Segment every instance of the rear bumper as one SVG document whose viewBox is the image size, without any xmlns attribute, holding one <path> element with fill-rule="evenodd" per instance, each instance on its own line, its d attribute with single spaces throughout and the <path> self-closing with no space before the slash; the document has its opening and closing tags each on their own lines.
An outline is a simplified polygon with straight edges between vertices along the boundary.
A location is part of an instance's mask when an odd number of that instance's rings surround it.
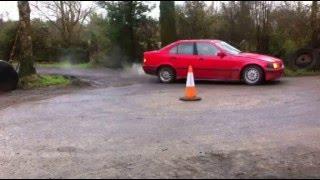
<svg viewBox="0 0 320 180">
<path fill-rule="evenodd" d="M 284 72 L 284 68 L 282 68 L 278 70 L 266 70 L 265 74 L 266 73 L 265 79 L 266 81 L 270 81 L 279 79 L 283 76 Z"/>
<path fill-rule="evenodd" d="M 155 75 L 157 74 L 157 68 L 153 66 L 145 66 L 144 64 L 143 69 L 146 74 Z"/>
</svg>

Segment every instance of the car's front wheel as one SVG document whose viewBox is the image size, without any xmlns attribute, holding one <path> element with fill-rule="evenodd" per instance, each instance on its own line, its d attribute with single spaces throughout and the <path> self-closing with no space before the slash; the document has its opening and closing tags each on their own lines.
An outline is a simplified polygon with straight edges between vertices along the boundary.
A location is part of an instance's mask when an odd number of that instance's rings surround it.
<svg viewBox="0 0 320 180">
<path fill-rule="evenodd" d="M 170 67 L 161 67 L 158 71 L 158 77 L 160 81 L 160 82 L 165 83 L 170 83 L 174 81 L 176 77 L 174 70 Z"/>
<path fill-rule="evenodd" d="M 261 84 L 264 80 L 264 75 L 263 71 L 260 67 L 256 66 L 252 65 L 254 66 L 249 66 L 245 68 L 242 74 L 242 78 L 246 84 L 251 85 L 256 85 Z"/>
</svg>

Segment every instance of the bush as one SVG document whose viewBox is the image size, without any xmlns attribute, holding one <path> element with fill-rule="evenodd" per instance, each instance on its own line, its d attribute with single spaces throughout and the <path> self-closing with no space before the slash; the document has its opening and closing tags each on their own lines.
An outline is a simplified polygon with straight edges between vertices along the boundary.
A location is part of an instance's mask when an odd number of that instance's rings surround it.
<svg viewBox="0 0 320 180">
<path fill-rule="evenodd" d="M 0 59 L 5 60 L 9 60 L 12 47 L 14 43 L 17 30 L 17 23 L 12 21 L 7 21 L 9 22 L 1 23 L 0 26 Z"/>
<path fill-rule="evenodd" d="M 32 38 L 33 50 L 34 60 L 38 62 L 43 61 L 48 61 L 48 58 L 52 57 L 53 53 L 50 44 L 50 33 L 48 24 L 40 20 L 36 19 L 36 20 L 31 21 L 32 31 Z"/>
<path fill-rule="evenodd" d="M 89 62 L 89 55 L 86 49 L 85 49 L 78 47 L 74 47 L 70 48 L 58 48 L 58 55 L 57 60 L 60 62 L 68 62 L 72 64 L 81 63 L 85 63 Z"/>
<path fill-rule="evenodd" d="M 20 85 L 19 83 L 20 88 L 27 89 L 38 88 L 52 86 L 65 86 L 70 84 L 71 82 L 70 80 L 60 75 L 31 75 L 33 76 L 28 76 L 21 79 L 20 80 Z"/>
<path fill-rule="evenodd" d="M 286 68 L 285 71 L 285 76 L 289 77 L 304 76 L 309 76 L 320 75 L 320 71 L 312 70 L 293 70 L 289 68 Z"/>
<path fill-rule="evenodd" d="M 124 65 L 130 62 L 128 57 L 124 55 L 123 51 L 119 48 L 118 47 L 114 47 L 106 54 L 99 54 L 96 58 L 96 63 L 101 65 L 105 67 L 112 68 L 123 68 Z"/>
<path fill-rule="evenodd" d="M 94 64 L 88 63 L 72 64 L 68 62 L 61 62 L 57 63 L 42 63 L 38 64 L 38 66 L 46 68 L 67 68 L 65 69 L 70 68 L 77 68 L 84 69 L 91 68 L 95 67 L 92 65 Z"/>
</svg>

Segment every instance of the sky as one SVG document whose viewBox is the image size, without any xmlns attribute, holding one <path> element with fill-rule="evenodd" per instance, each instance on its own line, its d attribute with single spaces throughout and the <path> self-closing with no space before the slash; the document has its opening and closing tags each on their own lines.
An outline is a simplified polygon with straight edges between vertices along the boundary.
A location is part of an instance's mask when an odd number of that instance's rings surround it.
<svg viewBox="0 0 320 180">
<path fill-rule="evenodd" d="M 19 16 L 17 6 L 17 1 L 0 1 L 0 16 L 2 15 L 4 20 L 9 20 L 7 19 L 14 20 L 18 20 L 19 18 Z M 149 15 L 157 19 L 159 18 L 159 1 L 145 1 L 150 5 L 156 5 L 156 6 Z M 31 18 L 37 18 L 41 17 L 36 11 L 35 9 L 34 11 L 31 5 Z M 94 4 L 93 1 L 82 1 L 83 6 L 90 6 Z M 98 8 L 96 11 L 103 13 L 105 13 L 104 9 Z M 181 1 L 176 1 L 176 4 L 182 4 L 185 2 Z M 309 4 L 312 2 L 310 1 L 304 1 L 305 4 Z M 212 2 L 210 1 L 205 1 L 208 5 Z M 35 3 L 35 1 L 30 1 L 31 4 Z"/>
<path fill-rule="evenodd" d="M 0 15 L 2 15 L 4 20 L 9 20 L 7 19 L 14 20 L 18 20 L 19 18 L 18 10 L 17 5 L 17 1 L 0 1 Z M 156 5 L 156 7 L 150 12 L 150 16 L 157 19 L 159 18 L 159 1 L 148 1 L 146 2 L 150 5 Z M 33 10 L 32 5 L 31 8 L 31 18 L 38 18 L 40 17 L 36 10 Z M 83 5 L 89 7 L 87 6 L 93 5 L 93 1 L 82 1 L 82 3 Z M 106 12 L 98 7 L 97 11 L 102 13 Z M 181 4 L 184 2 L 180 1 L 176 1 L 176 4 Z M 30 1 L 30 5 L 31 4 L 35 3 L 35 1 Z M 206 1 L 206 3 L 210 4 L 210 1 Z"/>
<path fill-rule="evenodd" d="M 2 15 L 5 21 L 9 19 L 12 20 L 18 20 L 19 18 L 18 10 L 17 5 L 17 1 L 0 1 L 0 15 Z M 156 6 L 150 14 L 152 17 L 157 18 L 159 17 L 159 1 L 149 1 L 151 2 L 147 2 L 151 5 L 155 4 Z M 35 9 L 34 12 L 32 6 L 31 7 L 31 18 L 38 18 L 39 16 L 38 12 L 37 14 Z M 82 4 L 85 6 L 89 6 L 93 4 L 93 1 L 82 1 Z M 103 10 L 101 9 L 96 10 L 103 13 Z M 29 1 L 31 2 L 31 4 L 36 2 L 33 1 Z"/>
</svg>

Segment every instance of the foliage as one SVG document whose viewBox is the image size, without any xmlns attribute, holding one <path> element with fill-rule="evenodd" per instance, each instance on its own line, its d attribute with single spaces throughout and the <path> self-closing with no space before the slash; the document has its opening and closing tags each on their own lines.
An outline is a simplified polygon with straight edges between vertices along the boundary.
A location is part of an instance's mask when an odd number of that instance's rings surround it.
<svg viewBox="0 0 320 180">
<path fill-rule="evenodd" d="M 153 24 L 153 20 L 147 17 L 146 13 L 151 11 L 151 7 L 143 2 L 139 1 L 105 1 L 97 3 L 108 11 L 106 19 L 107 23 L 107 34 L 110 39 L 112 46 L 110 52 L 111 58 L 116 58 L 115 60 L 120 60 L 120 62 L 112 63 L 117 66 L 127 62 L 136 62 L 141 61 L 141 55 L 144 50 L 141 40 L 144 34 L 138 34 L 139 30 L 144 26 Z M 104 59 L 111 59 L 109 58 L 104 56 Z M 154 30 L 151 27 L 150 30 Z M 152 42 L 146 42 L 149 44 Z"/>
<path fill-rule="evenodd" d="M 9 58 L 11 49 L 13 45 L 17 30 L 17 23 L 12 21 L 6 21 L 8 22 L 4 22 L 0 23 L 0 59 L 3 60 L 8 60 Z"/>
<path fill-rule="evenodd" d="M 177 39 L 176 24 L 175 9 L 175 5 L 174 1 L 160 1 L 160 23 L 161 33 L 160 31 L 161 37 L 162 47 L 163 47 L 173 42 Z"/>
<path fill-rule="evenodd" d="M 193 39 L 210 38 L 212 34 L 211 35 L 212 31 L 209 28 L 214 21 L 211 21 L 212 17 L 209 15 L 208 10 L 206 7 L 205 2 L 201 1 L 188 1 L 182 6 L 178 6 L 177 9 L 177 21 L 178 37 L 181 39 Z"/>
<path fill-rule="evenodd" d="M 310 8 L 308 6 L 304 5 L 300 2 L 293 2 L 289 3 L 283 3 L 276 7 L 272 13 L 271 17 L 273 20 L 273 32 L 271 33 L 271 37 L 270 52 L 275 55 L 279 57 L 285 58 L 289 56 L 293 52 L 299 48 L 306 46 L 310 40 L 311 28 L 308 20 L 309 18 L 309 12 Z"/>
<path fill-rule="evenodd" d="M 200 38 L 221 39 L 228 42 L 244 51 L 253 51 L 273 55 L 285 59 L 293 52 L 298 49 L 310 44 L 312 29 L 310 22 L 311 7 L 306 3 L 302 3 L 301 1 L 293 2 L 286 1 L 277 3 L 269 1 L 228 1 L 221 2 L 219 7 L 214 6 L 214 2 L 209 6 L 201 1 L 189 1 L 176 7 L 178 36 L 181 39 Z"/>
<path fill-rule="evenodd" d="M 38 66 L 48 68 L 67 68 L 65 69 L 72 68 L 76 68 L 85 69 L 94 67 L 94 65 L 90 63 L 85 63 L 71 64 L 70 62 L 64 61 L 66 62 L 52 63 L 42 63 L 38 64 Z"/>
<path fill-rule="evenodd" d="M 59 33 L 59 37 L 61 40 L 61 45 L 65 48 L 69 48 L 79 44 L 80 36 L 83 29 L 84 22 L 94 9 L 92 6 L 86 8 L 82 6 L 81 1 L 38 1 L 34 2 L 33 6 L 46 20 L 50 22 Z"/>
<path fill-rule="evenodd" d="M 72 64 L 84 64 L 89 63 L 93 65 L 117 68 L 121 67 L 125 64 L 130 64 L 134 62 L 141 62 L 144 51 L 158 49 L 161 40 L 163 45 L 167 44 L 177 39 L 190 39 L 201 38 L 220 39 L 228 42 L 245 51 L 261 52 L 285 59 L 297 49 L 310 45 L 319 33 L 319 8 L 315 7 L 316 3 L 303 3 L 299 1 L 290 2 L 286 1 L 281 2 L 261 1 L 227 1 L 206 3 L 202 1 L 190 1 L 176 5 L 171 1 L 160 3 L 160 16 L 159 20 L 150 17 L 149 12 L 154 8 L 149 2 L 137 1 L 100 1 L 95 3 L 107 14 L 91 11 L 91 7 L 86 8 L 80 7 L 81 20 L 74 19 L 67 22 L 76 22 L 71 36 L 62 31 L 62 15 L 56 8 L 47 12 L 41 9 L 45 16 L 59 17 L 55 19 L 49 18 L 35 19 L 31 20 L 34 60 L 38 62 L 54 62 L 58 63 L 67 61 Z M 17 22 L 11 21 L 4 21 L 0 19 L 0 59 L 8 60 L 17 30 Z M 62 12 L 70 13 L 74 10 L 66 9 Z M 51 8 L 55 6 L 54 2 L 49 2 Z M 71 4 L 79 5 L 78 1 Z M 19 52 L 19 46 L 16 51 Z"/>
<path fill-rule="evenodd" d="M 71 82 L 71 81 L 63 76 L 59 75 L 30 75 L 32 76 L 27 76 L 20 79 L 20 83 L 19 84 L 20 88 L 27 89 L 38 88 L 52 86 L 65 86 L 70 84 Z"/>
<path fill-rule="evenodd" d="M 311 76 L 320 75 L 320 71 L 316 71 L 314 70 L 312 71 L 308 70 L 310 71 L 304 70 L 292 70 L 288 68 L 286 68 L 285 71 L 285 76 L 290 77 L 305 76 Z"/>
<path fill-rule="evenodd" d="M 107 22 L 103 16 L 96 13 L 93 13 L 90 17 L 90 21 L 86 29 L 85 30 L 84 37 L 87 39 L 88 43 L 88 51 L 90 59 L 91 64 L 100 64 L 102 58 L 107 55 L 111 47 L 111 43 L 109 38 L 107 34 L 108 27 Z"/>
</svg>

